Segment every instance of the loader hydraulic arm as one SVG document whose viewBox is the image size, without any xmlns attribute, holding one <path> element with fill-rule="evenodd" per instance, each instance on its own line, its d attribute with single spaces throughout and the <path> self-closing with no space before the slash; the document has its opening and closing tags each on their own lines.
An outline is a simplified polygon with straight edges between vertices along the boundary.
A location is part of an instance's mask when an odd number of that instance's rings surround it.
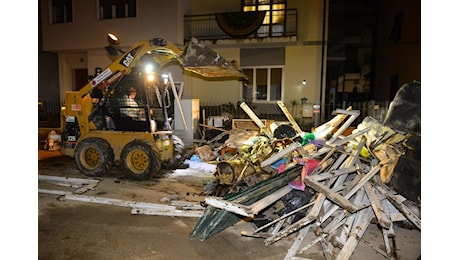
<svg viewBox="0 0 460 260">
<path fill-rule="evenodd" d="M 185 70 L 191 71 L 205 77 L 229 77 L 240 78 L 246 76 L 236 68 L 235 64 L 228 62 L 221 56 L 205 46 L 199 43 L 197 39 L 193 38 L 186 46 L 184 51 L 180 50 L 176 45 L 162 38 L 153 38 L 147 41 L 142 41 L 135 44 L 127 51 L 114 60 L 114 62 L 82 88 L 79 92 L 82 98 L 91 92 L 94 87 L 101 89 L 115 81 L 125 73 L 129 74 L 132 68 L 144 54 L 148 53 L 152 55 L 153 61 L 159 66 L 158 70 L 173 61 L 177 60 Z"/>
</svg>

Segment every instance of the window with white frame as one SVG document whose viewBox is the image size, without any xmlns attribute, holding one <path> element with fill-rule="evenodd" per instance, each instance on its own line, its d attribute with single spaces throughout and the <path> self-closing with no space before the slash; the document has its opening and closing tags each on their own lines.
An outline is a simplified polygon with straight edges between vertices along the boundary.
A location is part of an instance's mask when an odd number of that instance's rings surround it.
<svg viewBox="0 0 460 260">
<path fill-rule="evenodd" d="M 269 66 L 267 67 L 263 67 L 243 68 L 243 72 L 248 76 L 247 80 L 243 82 L 242 89 L 242 96 L 243 100 L 247 101 L 256 102 L 274 102 L 282 100 L 283 72 L 283 67 L 276 66 Z"/>
<path fill-rule="evenodd" d="M 243 0 L 243 12 L 254 11 L 264 11 L 266 12 L 264 20 L 262 26 L 258 30 L 258 35 L 267 37 L 268 36 L 282 36 L 284 32 L 285 21 L 286 13 L 287 0 Z"/>
<path fill-rule="evenodd" d="M 67 23 L 71 23 L 73 20 L 72 0 L 52 0 L 51 3 L 51 24 Z"/>
<path fill-rule="evenodd" d="M 131 17 L 136 17 L 137 13 L 137 9 L 136 0 L 99 0 L 99 16 L 101 20 L 108 19 L 124 18 Z"/>
</svg>

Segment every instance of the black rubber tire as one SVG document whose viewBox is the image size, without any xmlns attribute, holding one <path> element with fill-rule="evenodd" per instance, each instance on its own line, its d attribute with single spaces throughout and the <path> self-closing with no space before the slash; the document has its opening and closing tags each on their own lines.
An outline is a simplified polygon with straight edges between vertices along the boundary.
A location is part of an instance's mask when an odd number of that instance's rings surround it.
<svg viewBox="0 0 460 260">
<path fill-rule="evenodd" d="M 149 179 L 153 176 L 159 174 L 161 166 L 161 160 L 160 154 L 157 147 L 153 145 L 146 141 L 139 140 L 135 140 L 125 145 L 125 146 L 122 150 L 120 157 L 120 165 L 124 174 L 128 179 L 140 181 Z"/>
<path fill-rule="evenodd" d="M 98 177 L 102 176 L 108 172 L 112 167 L 114 163 L 114 155 L 113 150 L 108 142 L 100 138 L 91 137 L 81 141 L 81 142 L 77 144 L 75 151 L 75 161 L 79 170 L 86 176 L 93 177 Z"/>
<path fill-rule="evenodd" d="M 173 142 L 174 146 L 174 151 L 173 158 L 169 161 L 163 163 L 163 168 L 173 169 L 177 168 L 183 162 L 184 158 L 185 145 L 182 139 L 179 137 L 175 135 L 171 135 L 171 138 Z"/>
</svg>

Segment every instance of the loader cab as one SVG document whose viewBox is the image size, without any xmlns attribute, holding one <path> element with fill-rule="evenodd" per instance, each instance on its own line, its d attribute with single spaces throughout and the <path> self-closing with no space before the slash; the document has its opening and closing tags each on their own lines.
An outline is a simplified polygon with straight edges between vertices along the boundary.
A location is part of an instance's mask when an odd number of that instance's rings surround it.
<svg viewBox="0 0 460 260">
<path fill-rule="evenodd" d="M 171 103 L 173 96 L 169 94 L 168 85 L 161 76 L 161 74 L 153 71 L 149 72 L 145 71 L 146 65 L 149 65 L 148 61 L 152 60 L 151 55 L 146 55 L 146 58 L 142 57 L 138 65 L 132 68 L 129 74 L 125 74 L 115 82 L 98 93 L 97 89 L 93 90 L 92 96 L 102 96 L 101 101 L 96 106 L 94 114 L 99 113 L 99 117 L 93 116 L 93 121 L 99 121 L 98 125 L 98 129 L 118 131 L 145 131 L 168 130 L 168 115 L 173 114 Z M 135 89 L 136 94 L 133 99 L 129 99 L 130 90 Z"/>
<path fill-rule="evenodd" d="M 107 129 L 122 131 L 150 131 L 149 116 L 149 110 L 148 106 L 143 98 L 138 98 L 137 93 L 143 92 L 132 84 L 127 87 L 123 86 L 119 92 L 107 99 L 106 114 L 106 125 Z M 135 98 L 131 96 L 135 94 Z"/>
</svg>

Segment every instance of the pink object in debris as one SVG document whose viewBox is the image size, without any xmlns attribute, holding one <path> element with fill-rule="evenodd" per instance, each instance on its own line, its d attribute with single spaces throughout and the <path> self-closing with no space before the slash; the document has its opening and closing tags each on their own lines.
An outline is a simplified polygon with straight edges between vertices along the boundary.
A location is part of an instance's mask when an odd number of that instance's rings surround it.
<svg viewBox="0 0 460 260">
<path fill-rule="evenodd" d="M 278 168 L 277 173 L 279 174 L 285 171 L 286 165 L 286 163 L 283 163 L 279 165 Z"/>
<path fill-rule="evenodd" d="M 298 163 L 301 165 L 303 165 L 302 170 L 301 176 L 288 183 L 289 186 L 294 189 L 304 191 L 305 189 L 305 185 L 303 181 L 306 176 L 310 175 L 313 171 L 318 165 L 320 161 L 312 159 L 297 159 Z"/>
</svg>

